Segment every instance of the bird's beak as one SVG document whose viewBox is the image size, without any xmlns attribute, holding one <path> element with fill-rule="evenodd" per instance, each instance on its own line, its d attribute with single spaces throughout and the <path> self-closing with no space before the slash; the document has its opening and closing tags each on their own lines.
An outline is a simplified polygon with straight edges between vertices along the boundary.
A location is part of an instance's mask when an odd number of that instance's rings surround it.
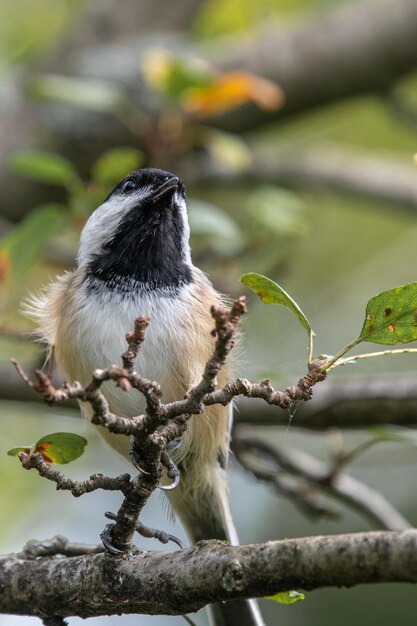
<svg viewBox="0 0 417 626">
<path fill-rule="evenodd" d="M 178 188 L 179 179 L 176 177 L 172 177 L 150 193 L 150 197 L 154 202 L 169 195 L 174 193 Z"/>
</svg>

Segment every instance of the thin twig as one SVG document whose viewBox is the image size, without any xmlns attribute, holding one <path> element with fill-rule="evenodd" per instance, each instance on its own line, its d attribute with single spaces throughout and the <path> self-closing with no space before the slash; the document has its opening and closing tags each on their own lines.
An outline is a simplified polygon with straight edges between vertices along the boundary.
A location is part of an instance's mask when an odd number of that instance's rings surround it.
<svg viewBox="0 0 417 626">
<path fill-rule="evenodd" d="M 50 463 L 45 460 L 41 453 L 38 452 L 28 453 L 21 451 L 18 456 L 23 468 L 28 469 L 36 469 L 41 476 L 55 483 L 57 490 L 66 490 L 71 492 L 73 496 L 77 497 L 100 489 L 110 491 L 120 491 L 128 494 L 131 483 L 129 474 L 124 474 L 115 478 L 107 477 L 102 474 L 93 474 L 88 480 L 82 481 L 76 481 L 67 477 L 61 472 L 52 467 Z"/>
</svg>

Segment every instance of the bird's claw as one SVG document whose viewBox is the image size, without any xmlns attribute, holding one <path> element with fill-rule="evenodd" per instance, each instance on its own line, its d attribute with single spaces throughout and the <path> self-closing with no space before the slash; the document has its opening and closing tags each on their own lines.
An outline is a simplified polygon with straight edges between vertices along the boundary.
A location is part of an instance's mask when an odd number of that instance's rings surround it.
<svg viewBox="0 0 417 626">
<path fill-rule="evenodd" d="M 173 482 L 168 485 L 158 485 L 158 488 L 164 491 L 169 491 L 173 490 L 177 488 L 180 482 L 180 472 L 178 468 L 166 452 L 164 451 L 161 455 L 161 461 L 167 470 L 167 475 Z"/>
<path fill-rule="evenodd" d="M 130 447 L 129 454 L 132 462 L 134 466 L 140 473 L 149 475 L 149 472 L 146 471 L 140 467 L 139 462 L 139 456 L 137 452 L 137 446 L 135 445 L 135 441 L 133 437 L 134 436 L 130 437 Z"/>
<path fill-rule="evenodd" d="M 115 547 L 112 542 L 112 530 L 115 524 L 111 523 L 106 525 L 104 529 L 100 534 L 100 538 L 104 547 L 112 554 L 120 554 L 124 551 Z M 108 514 L 105 516 L 108 517 Z"/>
</svg>

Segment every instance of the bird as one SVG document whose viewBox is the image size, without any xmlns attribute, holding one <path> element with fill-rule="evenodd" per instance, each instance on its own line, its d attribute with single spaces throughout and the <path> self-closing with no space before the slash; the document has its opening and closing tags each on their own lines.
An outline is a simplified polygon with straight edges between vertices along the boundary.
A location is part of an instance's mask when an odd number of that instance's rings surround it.
<svg viewBox="0 0 417 626">
<path fill-rule="evenodd" d="M 112 191 L 90 216 L 82 229 L 75 268 L 54 280 L 40 296 L 31 299 L 30 314 L 37 322 L 39 338 L 48 345 L 55 361 L 69 379 L 87 385 L 94 370 L 118 362 L 125 349 L 124 339 L 138 315 L 150 315 L 151 322 L 134 366 L 143 377 L 160 382 L 165 403 L 181 399 L 200 380 L 206 363 L 213 351 L 211 305 L 224 305 L 224 297 L 217 292 L 203 271 L 192 263 L 186 192 L 183 181 L 173 173 L 154 168 L 142 168 L 128 174 Z M 181 472 L 180 486 L 168 496 L 192 544 L 205 539 L 225 540 L 233 544 L 238 543 L 228 501 L 227 475 L 232 409 L 221 405 L 205 407 L 202 415 L 192 416 L 184 433 L 170 453 Z M 259 608 L 254 599 L 211 605 L 211 623 L 217 626 L 265 626 Z M 104 383 L 103 390 L 112 412 L 127 417 L 138 415 L 145 407 L 138 394 L 126 392 L 111 383 Z M 129 460 L 129 442 L 127 437 L 113 434 L 103 427 L 98 427 L 109 445 Z M 224 385 L 231 376 L 232 365 L 228 362 L 218 375 L 218 385 Z M 88 419 L 91 409 L 83 407 Z"/>
</svg>

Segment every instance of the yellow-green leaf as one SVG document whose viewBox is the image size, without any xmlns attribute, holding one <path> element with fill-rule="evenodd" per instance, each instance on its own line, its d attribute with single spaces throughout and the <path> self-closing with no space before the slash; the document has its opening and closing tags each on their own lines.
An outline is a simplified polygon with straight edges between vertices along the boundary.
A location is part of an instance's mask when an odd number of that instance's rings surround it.
<svg viewBox="0 0 417 626">
<path fill-rule="evenodd" d="M 73 433 L 61 432 L 57 432 L 45 436 L 38 440 L 34 446 L 34 451 L 40 453 L 48 462 L 60 464 L 65 464 L 73 461 L 83 454 L 87 441 L 85 438 Z"/>
<path fill-rule="evenodd" d="M 211 84 L 215 78 L 212 70 L 206 63 L 196 58 L 188 59 L 173 55 L 170 51 L 163 49 L 152 49 L 145 56 L 142 65 L 144 77 L 152 88 L 163 93 L 167 96 L 177 101 L 188 90 L 193 88 Z"/>
<path fill-rule="evenodd" d="M 223 167 L 234 172 L 244 172 L 249 168 L 252 158 L 251 152 L 246 142 L 241 138 L 231 133 L 227 133 L 222 131 L 212 131 L 208 134 L 208 138 L 205 147 L 222 168 Z"/>
<path fill-rule="evenodd" d="M 309 362 L 312 354 L 312 340 L 314 333 L 308 320 L 298 305 L 285 290 L 276 283 L 268 278 L 257 273 L 251 272 L 241 276 L 240 281 L 254 291 L 266 304 L 278 304 L 286 307 L 296 316 L 302 326 L 307 332 L 309 339 Z"/>
<path fill-rule="evenodd" d="M 9 159 L 9 167 L 16 173 L 44 182 L 67 187 L 71 187 L 74 182 L 78 180 L 78 176 L 71 162 L 65 158 L 58 154 L 42 151 L 26 151 L 22 152 L 17 152 L 11 155 Z"/>
<path fill-rule="evenodd" d="M 16 447 L 11 449 L 7 451 L 7 455 L 12 456 L 19 456 L 17 455 L 21 452 L 25 452 L 27 454 L 29 454 L 31 450 L 31 446 L 24 446 L 20 447 Z"/>
<path fill-rule="evenodd" d="M 398 343 L 406 343 L 417 340 L 417 281 L 381 293 L 371 299 L 367 304 L 364 324 L 360 336 L 360 341 L 391 345 Z"/>
<path fill-rule="evenodd" d="M 140 150 L 130 147 L 116 147 L 103 153 L 93 165 L 92 174 L 93 180 L 104 185 L 114 185 L 123 178 L 130 172 L 138 168 L 143 162 L 144 156 Z"/>
<path fill-rule="evenodd" d="M 282 604 L 289 605 L 293 604 L 297 602 L 305 599 L 305 595 L 294 590 L 278 593 L 272 596 L 267 596 L 266 599 Z"/>
</svg>

